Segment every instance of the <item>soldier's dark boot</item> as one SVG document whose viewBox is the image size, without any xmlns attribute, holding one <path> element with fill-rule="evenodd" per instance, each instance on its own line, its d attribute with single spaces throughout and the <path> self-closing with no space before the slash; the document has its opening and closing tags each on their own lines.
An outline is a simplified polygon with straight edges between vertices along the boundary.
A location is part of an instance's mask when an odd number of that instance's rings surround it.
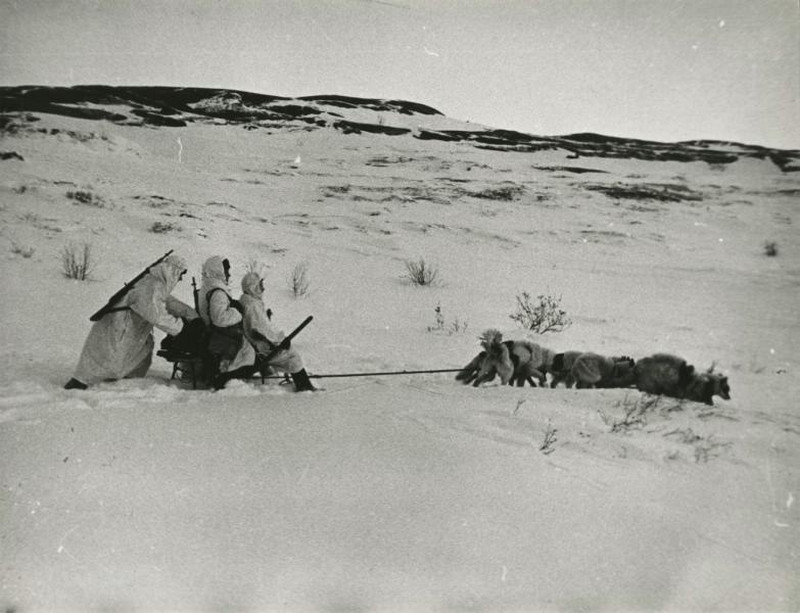
<svg viewBox="0 0 800 613">
<path fill-rule="evenodd" d="M 301 392 L 302 391 L 317 391 L 317 389 L 311 382 L 305 369 L 301 370 L 291 374 L 295 387 L 295 391 Z"/>
<path fill-rule="evenodd" d="M 220 373 L 214 377 L 211 381 L 211 385 L 216 392 L 224 388 L 227 383 L 231 378 L 228 373 Z"/>
<path fill-rule="evenodd" d="M 72 378 L 65 384 L 64 389 L 68 390 L 72 389 L 85 390 L 88 386 L 82 382 L 74 378 Z"/>
</svg>

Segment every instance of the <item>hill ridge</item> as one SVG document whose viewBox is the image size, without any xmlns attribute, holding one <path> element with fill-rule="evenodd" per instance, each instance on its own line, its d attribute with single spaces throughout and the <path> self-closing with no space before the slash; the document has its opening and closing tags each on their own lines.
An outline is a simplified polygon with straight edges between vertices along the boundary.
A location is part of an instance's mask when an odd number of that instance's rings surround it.
<svg viewBox="0 0 800 613">
<path fill-rule="evenodd" d="M 714 165 L 727 165 L 743 157 L 772 161 L 783 173 L 800 171 L 800 150 L 786 150 L 726 141 L 698 139 L 669 143 L 583 132 L 557 136 L 540 136 L 512 130 L 478 126 L 465 121 L 461 129 L 443 129 L 435 121 L 447 118 L 442 112 L 425 104 L 398 99 L 364 98 L 334 94 L 324 94 L 290 97 L 219 88 L 156 86 L 116 86 L 95 84 L 91 85 L 61 86 L 24 85 L 0 87 L 0 113 L 45 113 L 108 121 L 125 125 L 176 127 L 202 122 L 241 124 L 248 129 L 305 126 L 309 129 L 335 129 L 347 134 L 378 134 L 392 136 L 410 136 L 418 139 L 468 143 L 476 148 L 523 153 L 560 149 L 569 153 L 572 158 L 587 157 L 630 158 L 650 161 L 703 162 Z"/>
</svg>

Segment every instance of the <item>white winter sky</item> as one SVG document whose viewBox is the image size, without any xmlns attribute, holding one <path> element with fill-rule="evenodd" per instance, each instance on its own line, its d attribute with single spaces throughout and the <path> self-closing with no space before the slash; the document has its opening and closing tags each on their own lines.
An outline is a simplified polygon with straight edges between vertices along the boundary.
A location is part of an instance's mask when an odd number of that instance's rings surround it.
<svg viewBox="0 0 800 613">
<path fill-rule="evenodd" d="M 800 3 L 796 0 L 122 0 L 0 0 L 0 84 L 62 85 L 87 84 L 192 86 L 236 89 L 285 96 L 328 94 L 411 100 L 432 106 L 449 116 L 495 127 L 545 135 L 587 131 L 613 135 L 669 141 L 708 138 L 800 149 Z"/>
</svg>

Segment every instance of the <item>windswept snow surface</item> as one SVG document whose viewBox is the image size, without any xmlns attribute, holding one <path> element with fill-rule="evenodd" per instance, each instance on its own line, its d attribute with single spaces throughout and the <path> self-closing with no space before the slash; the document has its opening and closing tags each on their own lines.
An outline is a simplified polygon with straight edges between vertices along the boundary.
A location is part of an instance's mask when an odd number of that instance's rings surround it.
<svg viewBox="0 0 800 613">
<path fill-rule="evenodd" d="M 4 137 L 3 147 L 24 157 L 0 162 L 2 265 L 0 379 L 0 607 L 18 611 L 283 611 L 799 610 L 800 413 L 798 409 L 800 266 L 796 176 L 752 159 L 713 169 L 706 164 L 592 158 L 573 160 L 560 151 L 519 154 L 403 137 L 346 135 L 327 129 L 244 129 L 229 124 L 149 129 L 40 114 L 36 129 Z M 462 386 L 448 374 L 315 379 L 323 392 L 295 394 L 277 382 L 235 382 L 217 394 L 170 380 L 170 366 L 156 356 L 148 378 L 103 384 L 86 391 L 64 391 L 89 327 L 88 316 L 128 279 L 171 247 L 186 258 L 197 278 L 204 258 L 221 253 L 233 261 L 236 284 L 250 260 L 263 264 L 270 305 L 287 331 L 311 313 L 315 320 L 294 342 L 313 374 L 462 367 L 477 353 L 479 332 L 494 326 L 513 339 L 527 336 L 509 319 L 520 291 L 556 294 L 575 323 L 563 333 L 531 338 L 555 350 L 581 349 L 640 357 L 659 351 L 676 352 L 703 369 L 712 363 L 730 377 L 733 398 L 712 407 L 663 399 L 626 424 L 631 408 L 649 400 L 634 390 L 581 390 Z M 690 190 L 701 199 L 676 202 L 612 198 L 588 186 L 645 184 Z M 89 241 L 98 262 L 90 281 L 67 280 L 60 271 L 60 251 L 71 241 Z M 405 260 L 420 257 L 438 266 L 442 283 L 422 289 L 402 280 Z M 311 282 L 307 296 L 294 298 L 286 280 L 297 263 L 307 264 Z M 523 189 L 512 201 L 474 195 L 510 185 Z M 83 189 L 100 197 L 100 205 L 75 202 L 66 192 Z M 778 241 L 779 256 L 764 256 L 764 240 Z M 576 163 L 602 173 L 557 170 Z M 445 317 L 445 329 L 434 329 L 437 304 Z M 187 278 L 176 295 L 191 302 Z M 156 221 L 173 227 L 153 232 Z"/>
</svg>

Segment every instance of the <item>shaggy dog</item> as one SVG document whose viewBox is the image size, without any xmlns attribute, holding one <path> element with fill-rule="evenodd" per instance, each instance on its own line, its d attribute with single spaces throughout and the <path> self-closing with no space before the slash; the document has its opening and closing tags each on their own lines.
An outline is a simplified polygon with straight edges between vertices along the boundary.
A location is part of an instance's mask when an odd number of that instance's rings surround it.
<svg viewBox="0 0 800 613">
<path fill-rule="evenodd" d="M 550 385 L 551 388 L 556 388 L 558 384 L 563 382 L 567 388 L 571 388 L 576 383 L 572 376 L 571 371 L 575 361 L 583 352 L 577 351 L 568 351 L 555 354 L 552 361 L 551 370 L 552 379 Z"/>
<path fill-rule="evenodd" d="M 475 388 L 482 383 L 493 380 L 495 375 L 499 375 L 503 384 L 507 384 L 513 377 L 515 368 L 512 360 L 513 342 L 509 341 L 503 342 L 501 333 L 497 330 L 488 329 L 479 337 L 480 343 L 484 350 L 477 355 L 471 362 L 460 371 L 456 378 L 467 384 L 471 382 Z"/>
<path fill-rule="evenodd" d="M 728 377 L 717 373 L 713 373 L 713 365 L 709 370 L 703 373 L 694 373 L 686 387 L 684 398 L 698 402 L 702 402 L 713 407 L 713 396 L 717 395 L 726 400 L 730 400 L 730 387 L 728 381 Z"/>
<path fill-rule="evenodd" d="M 471 383 L 476 387 L 485 382 L 489 382 L 499 375 L 502 384 L 523 386 L 526 381 L 532 386 L 536 386 L 534 379 L 538 380 L 540 385 L 545 384 L 545 375 L 553 356 L 551 351 L 529 341 L 503 341 L 500 331 L 492 329 L 484 331 L 480 338 L 483 350 L 455 376 L 465 384 Z"/>
<path fill-rule="evenodd" d="M 664 353 L 658 353 L 638 361 L 634 369 L 636 376 L 636 386 L 638 390 L 652 394 L 660 394 L 678 398 L 682 397 L 694 373 L 694 367 L 678 356 Z"/>
<path fill-rule="evenodd" d="M 486 351 L 482 351 L 474 357 L 469 363 L 460 370 L 456 376 L 456 380 L 462 381 L 465 385 L 474 381 L 477 377 L 480 371 L 482 363 L 486 357 Z"/>
<path fill-rule="evenodd" d="M 516 382 L 517 386 L 523 387 L 526 381 L 533 387 L 535 387 L 534 379 L 538 381 L 540 387 L 544 387 L 546 383 L 546 374 L 552 367 L 554 353 L 550 350 L 528 340 L 514 341 L 514 347 L 512 353 L 512 361 L 515 354 L 519 359 L 519 364 L 515 364 L 515 372 L 509 384 Z"/>
<path fill-rule="evenodd" d="M 707 404 L 713 406 L 713 396 L 719 396 L 727 401 L 731 398 L 728 377 L 714 372 L 714 364 L 705 372 L 697 372 L 694 367 L 678 356 L 667 354 L 656 354 L 638 361 L 634 369 L 636 376 L 636 387 L 641 391 L 653 394 L 658 394 L 680 399 L 686 399 Z"/>
<path fill-rule="evenodd" d="M 575 358 L 571 371 L 571 377 L 576 383 L 576 388 L 615 388 L 632 386 L 636 382 L 635 361 L 628 356 L 608 357 L 586 351 Z"/>
</svg>

